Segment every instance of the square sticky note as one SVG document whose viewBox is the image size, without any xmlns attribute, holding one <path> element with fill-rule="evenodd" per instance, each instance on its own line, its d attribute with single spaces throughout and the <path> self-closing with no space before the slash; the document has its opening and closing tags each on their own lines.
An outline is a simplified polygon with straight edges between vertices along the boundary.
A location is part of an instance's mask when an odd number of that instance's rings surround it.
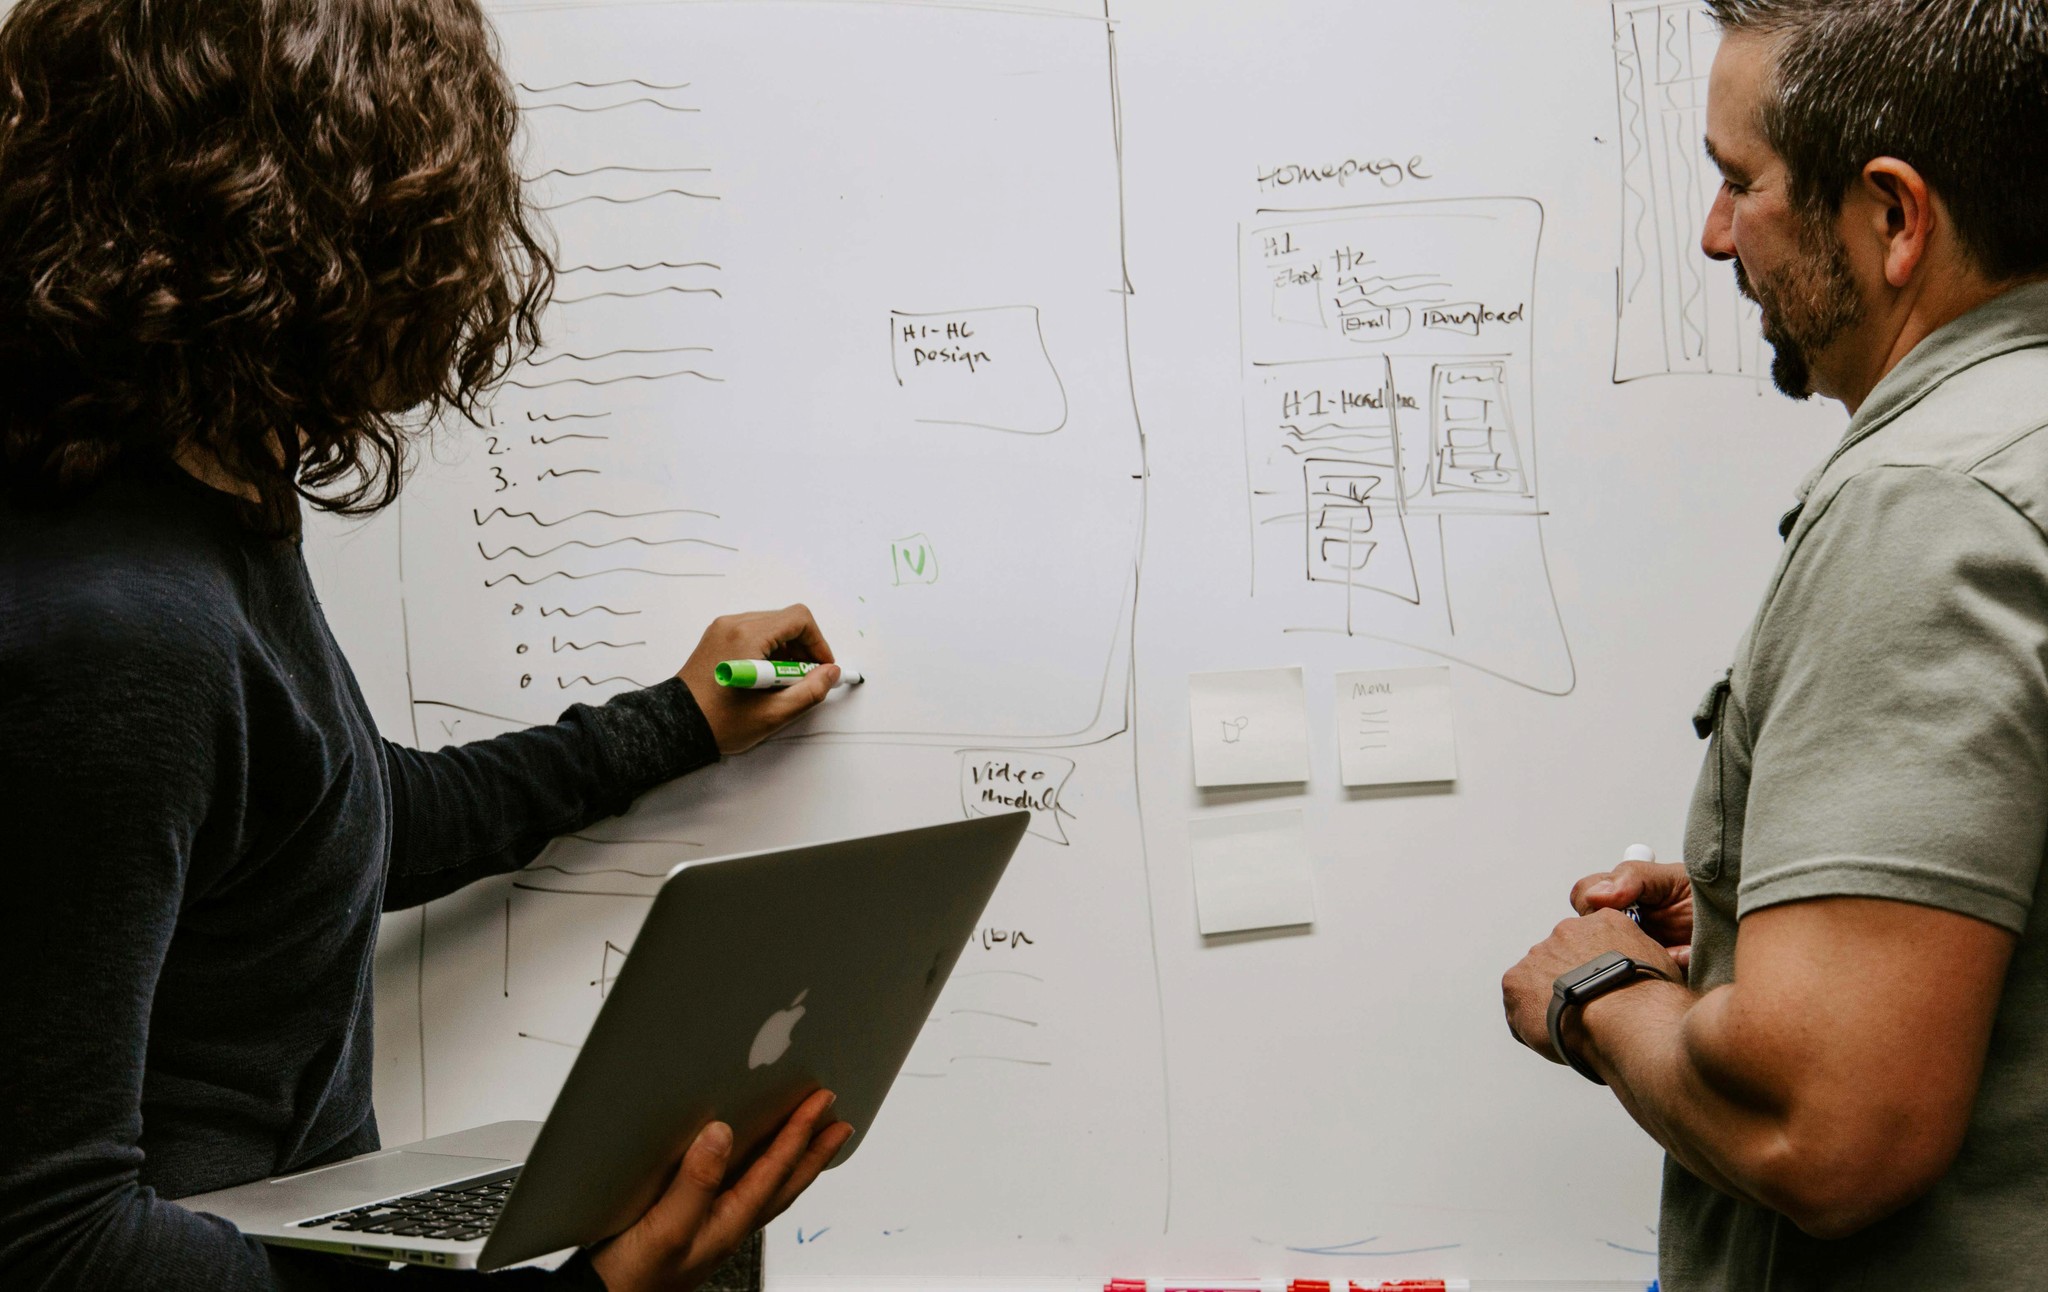
<svg viewBox="0 0 2048 1292">
<path fill-rule="evenodd" d="M 1336 707 L 1341 775 L 1346 787 L 1448 781 L 1457 778 L 1450 667 L 1445 666 L 1413 669 L 1346 672 L 1336 676 Z"/>
<path fill-rule="evenodd" d="M 1199 929 L 1204 936 L 1268 928 L 1311 925 L 1315 918 L 1313 885 L 1301 812 L 1291 810 L 1197 819 L 1188 824 Z"/>
<path fill-rule="evenodd" d="M 1196 785 L 1204 787 L 1304 782 L 1309 778 L 1307 720 L 1301 669 L 1280 669 L 1198 673 L 1190 675 L 1190 719 Z"/>
</svg>

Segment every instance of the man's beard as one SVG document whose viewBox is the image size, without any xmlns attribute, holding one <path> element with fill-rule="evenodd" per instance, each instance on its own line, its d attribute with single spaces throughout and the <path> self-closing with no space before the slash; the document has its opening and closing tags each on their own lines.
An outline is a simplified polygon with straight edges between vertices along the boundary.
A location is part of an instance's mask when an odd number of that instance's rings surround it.
<svg viewBox="0 0 2048 1292">
<path fill-rule="evenodd" d="M 1804 401 L 1814 393 L 1810 359 L 1862 320 L 1863 310 L 1842 242 L 1822 217 L 1801 218 L 1800 257 L 1778 272 L 1753 281 L 1739 258 L 1733 266 L 1738 291 L 1761 307 L 1764 339 L 1775 349 L 1770 373 L 1777 390 L 1791 398 Z"/>
</svg>

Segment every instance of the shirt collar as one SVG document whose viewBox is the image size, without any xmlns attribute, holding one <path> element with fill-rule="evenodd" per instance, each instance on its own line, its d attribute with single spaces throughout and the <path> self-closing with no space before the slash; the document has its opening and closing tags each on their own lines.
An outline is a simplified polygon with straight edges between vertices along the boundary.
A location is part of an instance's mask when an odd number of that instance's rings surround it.
<svg viewBox="0 0 2048 1292">
<path fill-rule="evenodd" d="M 1843 437 L 1828 458 L 1803 481 L 1798 496 L 1803 504 L 1827 468 L 1848 449 L 1884 427 L 1954 375 L 1970 367 L 2013 350 L 2048 345 L 2048 282 L 2035 282 L 2012 288 L 1929 334 L 1884 376 L 1850 421 Z"/>
</svg>

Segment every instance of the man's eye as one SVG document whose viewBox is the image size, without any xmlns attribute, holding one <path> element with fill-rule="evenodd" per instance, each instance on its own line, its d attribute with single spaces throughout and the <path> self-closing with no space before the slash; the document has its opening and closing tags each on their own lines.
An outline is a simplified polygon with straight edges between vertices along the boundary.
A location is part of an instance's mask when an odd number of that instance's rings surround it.
<svg viewBox="0 0 2048 1292">
<path fill-rule="evenodd" d="M 1739 196 L 1747 191 L 1746 186 L 1729 179 L 1724 178 L 1721 186 L 1732 195 Z"/>
</svg>

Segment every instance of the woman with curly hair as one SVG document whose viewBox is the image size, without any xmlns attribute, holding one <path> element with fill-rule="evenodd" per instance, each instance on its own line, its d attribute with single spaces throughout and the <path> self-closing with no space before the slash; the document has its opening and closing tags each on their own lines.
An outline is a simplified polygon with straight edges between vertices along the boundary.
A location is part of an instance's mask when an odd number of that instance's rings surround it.
<svg viewBox="0 0 2048 1292">
<path fill-rule="evenodd" d="M 835 668 L 756 706 L 707 684 L 717 658 L 829 650 L 804 608 L 717 620 L 676 678 L 524 732 L 428 754 L 383 742 L 315 601 L 297 541 L 302 506 L 363 515 L 395 499 L 413 439 L 439 415 L 471 415 L 494 383 L 533 349 L 553 276 L 510 158 L 518 112 L 476 0 L 21 0 L 0 25 L 0 814 L 0 985 L 0 1286 L 15 1289 L 347 1287 L 482 1279 L 625 1290 L 687 1287 L 806 1186 L 849 1134 L 813 1099 L 762 1163 L 724 1190 L 729 1137 L 713 1127 L 691 1147 L 669 1193 L 633 1228 L 554 1273 L 395 1272 L 262 1246 L 170 1199 L 354 1156 L 378 1145 L 370 1098 L 372 958 L 378 911 L 411 906 L 529 862 L 550 838 L 622 809 L 641 791 L 753 744 L 824 696 Z"/>
</svg>

